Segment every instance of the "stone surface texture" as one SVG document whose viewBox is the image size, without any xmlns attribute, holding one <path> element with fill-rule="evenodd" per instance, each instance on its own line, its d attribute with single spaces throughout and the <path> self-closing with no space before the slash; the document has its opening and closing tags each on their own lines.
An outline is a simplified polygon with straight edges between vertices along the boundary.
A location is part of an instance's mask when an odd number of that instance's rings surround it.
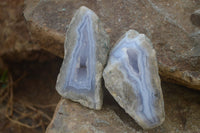
<svg viewBox="0 0 200 133">
<path fill-rule="evenodd" d="M 43 48 L 63 58 L 63 46 L 65 31 L 76 9 L 83 5 L 93 10 L 100 18 L 106 26 L 106 31 L 108 32 L 111 39 L 111 44 L 115 43 L 123 33 L 130 29 L 134 29 L 141 33 L 145 34 L 152 42 L 157 53 L 157 56 L 160 74 L 162 79 L 186 86 L 190 88 L 200 89 L 200 56 L 196 54 L 193 54 L 193 50 L 197 48 L 199 49 L 199 42 L 196 42 L 192 35 L 200 30 L 197 26 L 193 25 L 190 19 L 191 14 L 199 8 L 200 1 L 196 0 L 168 1 L 170 0 L 137 0 L 133 1 L 129 0 L 99 0 L 91 2 L 91 0 L 86 0 L 82 1 L 76 0 L 43 0 L 34 3 L 30 0 L 26 0 L 26 9 L 24 12 L 26 20 L 29 22 L 30 26 L 29 30 L 32 34 L 32 37 L 40 43 Z"/>
<path fill-rule="evenodd" d="M 30 56 L 30 52 L 35 51 L 40 49 L 38 44 L 34 43 L 32 43 L 31 38 L 29 32 L 27 28 L 26 22 L 23 15 L 24 0 L 19 0 L 15 1 L 9 0 L 4 1 L 2 0 L 0 3 L 0 56 L 4 56 L 12 58 L 15 58 L 15 61 L 23 59 L 30 60 L 33 58 L 31 57 Z"/>
<path fill-rule="evenodd" d="M 103 79 L 102 75 L 104 67 L 106 63 L 109 50 L 109 38 L 105 31 L 104 32 L 103 26 L 96 14 L 91 10 L 86 7 L 82 6 L 77 11 L 72 19 L 72 20 L 67 31 L 65 44 L 64 49 L 65 47 L 65 55 L 64 59 L 57 81 L 56 88 L 59 94 L 64 97 L 80 103 L 85 106 L 95 109 L 101 109 L 102 104 L 103 100 L 102 87 L 102 79 Z"/>
<path fill-rule="evenodd" d="M 153 128 L 162 124 L 165 118 L 163 96 L 161 87 L 160 78 L 158 74 L 158 69 L 156 55 L 155 51 L 153 48 L 152 44 L 148 38 L 144 34 L 140 34 L 134 30 L 130 30 L 126 32 L 116 44 L 114 48 L 111 50 L 107 65 L 103 72 L 103 76 L 106 88 L 108 89 L 111 94 L 119 104 L 132 118 L 136 120 L 138 124 L 142 126 L 144 129 Z"/>
<path fill-rule="evenodd" d="M 90 110 L 75 103 L 73 103 L 66 99 L 62 99 L 58 104 L 55 112 L 54 117 L 47 129 L 45 133 L 72 133 L 70 132 L 77 133 L 91 133 L 116 132 L 122 132 L 131 131 L 131 128 L 127 127 L 123 124 L 123 122 L 117 114 L 107 106 L 103 110 L 99 111 Z"/>
<path fill-rule="evenodd" d="M 99 111 L 91 110 L 71 101 L 63 99 L 59 102 L 55 111 L 54 116 L 45 133 L 112 133 L 110 132 L 117 133 L 196 133 L 200 132 L 200 114 L 199 112 L 200 108 L 199 104 L 200 100 L 199 97 L 200 93 L 197 91 L 189 90 L 186 88 L 179 86 L 167 83 L 162 83 L 163 92 L 165 104 L 166 119 L 162 125 L 153 129 L 148 130 L 144 130 L 139 126 L 136 123 L 129 115 L 125 113 L 123 109 L 120 108 L 114 99 L 108 99 L 113 97 L 109 95 L 105 96 L 105 101 L 102 110 Z"/>
<path fill-rule="evenodd" d="M 200 9 L 198 10 L 197 10 L 193 13 L 192 13 L 191 17 L 191 21 L 194 25 L 199 26 L 200 26 Z"/>
</svg>

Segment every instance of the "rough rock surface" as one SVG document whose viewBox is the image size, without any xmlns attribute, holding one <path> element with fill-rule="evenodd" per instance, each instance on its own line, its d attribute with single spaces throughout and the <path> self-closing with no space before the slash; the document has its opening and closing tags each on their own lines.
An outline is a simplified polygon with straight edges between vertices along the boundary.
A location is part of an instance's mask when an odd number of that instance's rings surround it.
<svg viewBox="0 0 200 133">
<path fill-rule="evenodd" d="M 114 48 L 111 50 L 107 65 L 103 72 L 103 76 L 106 88 L 108 89 L 111 94 L 119 104 L 132 118 L 136 120 L 138 124 L 142 126 L 144 129 L 153 128 L 162 124 L 165 118 L 163 97 L 160 80 L 158 73 L 158 69 L 156 55 L 151 42 L 144 34 L 140 34 L 134 30 L 130 30 L 126 32 L 116 44 Z"/>
<path fill-rule="evenodd" d="M 63 63 L 59 73 L 57 81 L 56 88 L 59 94 L 64 97 L 80 103 L 85 106 L 95 109 L 101 109 L 102 104 L 103 100 L 102 87 L 102 79 L 103 79 L 102 75 L 104 67 L 106 63 L 109 50 L 109 38 L 105 31 L 104 32 L 103 26 L 96 14 L 91 10 L 83 6 L 78 9 L 72 20 L 67 31 L 65 44 L 64 49 L 65 47 L 65 54 Z"/>
<path fill-rule="evenodd" d="M 71 101 L 62 99 L 57 106 L 52 120 L 45 133 L 107 133 L 112 133 L 110 132 L 119 133 L 153 133 L 196 133 L 200 132 L 200 112 L 199 114 L 200 106 L 200 101 L 199 97 L 200 93 L 197 91 L 189 90 L 186 88 L 171 84 L 167 83 L 162 83 L 163 92 L 165 103 L 166 119 L 162 125 L 153 129 L 149 130 L 144 130 L 134 122 L 134 120 L 121 109 L 117 104 L 114 99 L 107 99 L 109 98 L 113 98 L 109 95 L 105 97 L 104 104 L 102 110 L 99 111 L 91 110 Z"/>
<path fill-rule="evenodd" d="M 70 132 L 77 133 L 96 133 L 96 132 L 100 133 L 107 132 L 107 133 L 112 132 L 120 132 L 131 131 L 131 128 L 126 127 L 123 123 L 123 122 L 116 113 L 107 106 L 103 110 L 99 111 L 90 110 L 75 103 L 71 102 L 68 100 L 62 99 L 58 104 L 55 112 L 54 117 L 47 129 L 46 132 L 49 133 L 72 133 Z"/>
<path fill-rule="evenodd" d="M 129 29 L 134 29 L 141 33 L 145 33 L 152 42 L 157 53 L 157 56 L 159 68 L 159 72 L 162 78 L 175 83 L 184 85 L 191 88 L 200 89 L 200 64 L 200 56 L 192 53 L 194 49 L 199 49 L 199 42 L 196 43 L 192 35 L 200 30 L 199 28 L 191 23 L 190 17 L 193 12 L 199 8 L 200 1 L 196 0 L 169 1 L 163 0 L 133 0 L 135 1 L 127 0 L 99 0 L 91 2 L 91 0 L 86 0 L 82 1 L 76 0 L 42 0 L 38 3 L 34 3 L 30 0 L 26 0 L 27 9 L 24 12 L 26 19 L 30 24 L 30 30 L 34 39 L 41 43 L 41 46 L 47 50 L 63 58 L 63 47 L 65 28 L 68 28 L 68 25 L 73 15 L 73 12 L 81 6 L 84 5 L 93 10 L 107 26 L 106 30 L 109 34 L 111 38 L 111 44 L 114 44 L 119 38 L 123 34 Z"/>
<path fill-rule="evenodd" d="M 200 9 L 198 10 L 196 10 L 191 16 L 191 21 L 194 25 L 199 26 L 200 26 Z"/>
<path fill-rule="evenodd" d="M 29 61 L 30 53 L 34 50 L 39 50 L 39 45 L 36 44 L 31 42 L 31 38 L 29 32 L 27 28 L 26 22 L 23 15 L 24 0 L 19 0 L 15 1 L 9 0 L 4 1 L 2 0 L 0 3 L 0 56 L 4 56 L 12 58 L 16 60 L 24 59 L 28 59 Z"/>
</svg>

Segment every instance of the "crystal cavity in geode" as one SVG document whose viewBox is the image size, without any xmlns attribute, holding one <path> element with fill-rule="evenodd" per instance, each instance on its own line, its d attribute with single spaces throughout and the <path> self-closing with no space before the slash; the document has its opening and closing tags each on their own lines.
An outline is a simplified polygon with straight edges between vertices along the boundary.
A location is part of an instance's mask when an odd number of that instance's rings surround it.
<svg viewBox="0 0 200 133">
<path fill-rule="evenodd" d="M 106 63 L 109 50 L 109 39 L 103 28 L 103 26 L 98 17 L 95 13 L 86 7 L 82 6 L 77 11 L 72 19 L 67 32 L 66 37 L 64 48 L 65 52 L 64 60 L 59 73 L 57 80 L 56 88 L 59 94 L 65 98 L 71 99 L 73 101 L 78 102 L 87 107 L 94 109 L 101 109 L 103 100 L 102 91 L 102 82 L 103 76 L 102 78 L 103 69 Z"/>
<path fill-rule="evenodd" d="M 119 104 L 139 125 L 145 129 L 153 128 L 160 125 L 164 121 L 165 117 L 163 97 L 161 87 L 157 64 L 156 55 L 151 42 L 146 36 L 137 32 L 133 30 L 129 30 L 118 42 L 115 47 L 111 51 L 107 66 L 104 70 L 103 77 L 105 82 L 105 86 L 114 98 Z"/>
</svg>

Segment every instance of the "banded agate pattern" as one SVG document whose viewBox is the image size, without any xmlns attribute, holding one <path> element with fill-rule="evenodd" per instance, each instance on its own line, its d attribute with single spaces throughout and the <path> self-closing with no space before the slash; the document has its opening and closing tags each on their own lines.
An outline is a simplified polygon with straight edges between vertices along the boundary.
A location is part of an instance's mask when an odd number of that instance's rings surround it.
<svg viewBox="0 0 200 133">
<path fill-rule="evenodd" d="M 65 54 L 62 66 L 61 67 L 60 72 L 58 76 L 56 85 L 56 89 L 60 95 L 66 98 L 79 103 L 87 107 L 94 109 L 101 109 L 103 101 L 102 86 L 102 82 L 103 76 L 102 78 L 103 69 L 105 65 L 107 60 L 107 56 L 109 51 L 105 48 L 109 47 L 109 38 L 105 32 L 101 23 L 97 15 L 91 10 L 86 7 L 82 6 L 77 11 L 72 19 L 67 31 L 65 43 L 64 47 L 65 49 Z"/>
<path fill-rule="evenodd" d="M 113 96 L 118 103 L 124 108 L 126 112 L 136 120 L 136 122 L 144 128 L 152 128 L 157 126 L 161 124 L 164 120 L 164 107 L 163 98 L 158 71 L 156 58 L 155 51 L 149 39 L 144 35 L 137 32 L 133 30 L 129 30 L 118 42 L 111 52 L 108 63 L 104 71 L 104 79 L 106 87 Z"/>
<path fill-rule="evenodd" d="M 76 43 L 75 48 L 72 53 L 72 56 L 69 63 L 69 68 L 67 69 L 71 70 L 67 73 L 66 82 L 65 88 L 70 88 L 79 90 L 83 90 L 84 89 L 90 91 L 90 90 L 94 90 L 95 84 L 95 41 L 93 35 L 93 31 L 91 21 L 92 21 L 90 17 L 91 12 L 89 10 L 83 17 L 83 19 L 77 29 L 77 38 L 78 38 Z"/>
</svg>

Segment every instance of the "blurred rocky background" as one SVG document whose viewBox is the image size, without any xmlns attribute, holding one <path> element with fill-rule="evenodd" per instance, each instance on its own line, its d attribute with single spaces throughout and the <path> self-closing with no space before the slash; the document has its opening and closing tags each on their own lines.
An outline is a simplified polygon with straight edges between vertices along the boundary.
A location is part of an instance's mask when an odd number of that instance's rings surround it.
<svg viewBox="0 0 200 133">
<path fill-rule="evenodd" d="M 74 132 L 78 133 L 83 132 L 128 132 L 126 133 L 143 132 L 157 133 L 164 132 L 188 132 L 195 133 L 200 132 L 200 56 L 200 0 L 179 0 L 175 1 L 165 0 L 73 0 L 0 0 L 0 132 L 5 133 L 44 133 L 47 127 L 47 132 L 51 133 Z M 65 38 L 65 34 L 74 12 L 82 5 L 84 5 L 95 11 L 105 25 L 105 29 L 110 36 L 112 46 L 118 40 L 120 36 L 130 29 L 134 29 L 141 33 L 146 34 L 151 40 L 157 53 L 158 62 L 165 104 L 166 120 L 160 127 L 150 130 L 144 131 L 125 113 L 113 99 L 111 95 L 105 90 L 105 95 L 103 109 L 99 111 L 90 110 L 76 103 L 67 100 L 61 99 L 55 90 L 56 79 L 62 62 L 63 53 L 63 45 Z"/>
</svg>

